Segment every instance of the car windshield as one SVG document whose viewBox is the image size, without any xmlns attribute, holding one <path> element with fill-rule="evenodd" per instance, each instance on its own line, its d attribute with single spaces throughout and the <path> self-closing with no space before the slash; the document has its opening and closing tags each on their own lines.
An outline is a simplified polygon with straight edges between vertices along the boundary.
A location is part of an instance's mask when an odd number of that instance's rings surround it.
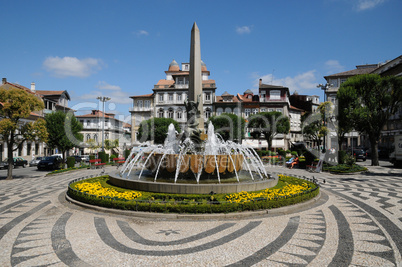
<svg viewBox="0 0 402 267">
<path fill-rule="evenodd" d="M 37 157 L 36 160 L 42 160 L 42 157 Z"/>
<path fill-rule="evenodd" d="M 52 161 L 52 159 L 56 158 L 52 156 L 49 157 L 45 157 L 41 160 L 45 160 Z"/>
</svg>

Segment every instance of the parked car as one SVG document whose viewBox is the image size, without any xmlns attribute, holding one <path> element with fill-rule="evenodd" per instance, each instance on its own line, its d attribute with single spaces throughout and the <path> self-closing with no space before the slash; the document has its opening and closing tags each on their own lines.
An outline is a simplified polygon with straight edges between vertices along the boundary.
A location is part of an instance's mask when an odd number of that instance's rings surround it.
<svg viewBox="0 0 402 267">
<path fill-rule="evenodd" d="M 361 148 L 355 148 L 352 150 L 353 149 L 348 150 L 348 154 L 353 156 L 356 160 L 356 162 L 359 158 L 360 159 L 364 161 L 366 161 L 367 155 L 367 153 Z"/>
<path fill-rule="evenodd" d="M 39 162 L 44 158 L 42 157 L 36 157 L 31 161 L 29 162 L 30 166 L 37 166 Z"/>
<path fill-rule="evenodd" d="M 14 168 L 20 166 L 22 166 L 24 168 L 28 165 L 28 161 L 20 157 L 14 157 L 13 160 L 13 164 Z M 8 167 L 8 158 L 7 158 L 1 163 L 0 168 L 7 169 Z"/>
<path fill-rule="evenodd" d="M 53 170 L 60 169 L 62 164 L 63 160 L 61 157 L 55 156 L 47 156 L 49 157 L 44 157 L 38 164 L 37 166 L 38 170 L 44 170 L 48 169 L 49 170 Z"/>
<path fill-rule="evenodd" d="M 75 158 L 75 162 L 78 163 L 82 161 L 82 160 L 81 156 L 75 155 L 73 156 L 71 156 Z"/>
<path fill-rule="evenodd" d="M 89 163 L 89 155 L 81 155 L 81 161 L 87 163 Z"/>
</svg>

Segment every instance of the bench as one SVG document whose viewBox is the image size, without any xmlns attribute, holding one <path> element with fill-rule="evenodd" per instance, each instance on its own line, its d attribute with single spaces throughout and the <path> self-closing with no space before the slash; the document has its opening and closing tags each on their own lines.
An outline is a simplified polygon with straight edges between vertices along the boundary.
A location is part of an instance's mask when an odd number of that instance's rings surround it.
<svg viewBox="0 0 402 267">
<path fill-rule="evenodd" d="M 118 166 L 119 166 L 125 163 L 125 158 L 113 158 L 113 163 L 117 165 Z"/>
<path fill-rule="evenodd" d="M 106 166 L 106 163 L 101 163 L 101 159 L 91 159 L 93 160 L 89 160 L 91 170 L 93 168 L 104 167 L 105 164 Z"/>
</svg>

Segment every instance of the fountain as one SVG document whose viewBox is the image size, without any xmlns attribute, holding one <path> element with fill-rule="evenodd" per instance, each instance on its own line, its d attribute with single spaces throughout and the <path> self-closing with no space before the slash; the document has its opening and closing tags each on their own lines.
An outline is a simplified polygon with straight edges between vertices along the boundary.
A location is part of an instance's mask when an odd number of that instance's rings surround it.
<svg viewBox="0 0 402 267">
<path fill-rule="evenodd" d="M 230 141 L 224 141 L 219 135 L 214 132 L 214 126 L 209 122 L 207 134 L 204 134 L 204 119 L 199 115 L 203 113 L 202 100 L 201 58 L 199 40 L 199 31 L 195 22 L 191 34 L 189 100 L 185 102 L 187 117 L 187 126 L 181 134 L 176 133 L 173 124 L 169 125 L 167 137 L 163 145 L 153 145 L 146 147 L 136 154 L 133 149 L 119 173 L 110 175 L 109 182 L 117 186 L 143 191 L 167 193 L 194 194 L 229 193 L 244 191 L 257 191 L 277 185 L 277 179 L 270 179 L 259 157 L 252 148 Z"/>
</svg>

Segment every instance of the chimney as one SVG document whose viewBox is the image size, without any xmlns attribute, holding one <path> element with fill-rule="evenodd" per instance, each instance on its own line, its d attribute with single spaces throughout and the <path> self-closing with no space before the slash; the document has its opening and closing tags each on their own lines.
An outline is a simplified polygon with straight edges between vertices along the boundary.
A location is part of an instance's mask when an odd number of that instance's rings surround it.
<svg viewBox="0 0 402 267">
<path fill-rule="evenodd" d="M 262 79 L 259 79 L 259 85 L 262 85 Z"/>
<path fill-rule="evenodd" d="M 31 85 L 31 91 L 34 92 L 35 92 L 35 82 L 32 82 Z"/>
<path fill-rule="evenodd" d="M 7 83 L 7 79 L 6 78 L 2 78 L 2 84 L 6 84 Z"/>
</svg>

